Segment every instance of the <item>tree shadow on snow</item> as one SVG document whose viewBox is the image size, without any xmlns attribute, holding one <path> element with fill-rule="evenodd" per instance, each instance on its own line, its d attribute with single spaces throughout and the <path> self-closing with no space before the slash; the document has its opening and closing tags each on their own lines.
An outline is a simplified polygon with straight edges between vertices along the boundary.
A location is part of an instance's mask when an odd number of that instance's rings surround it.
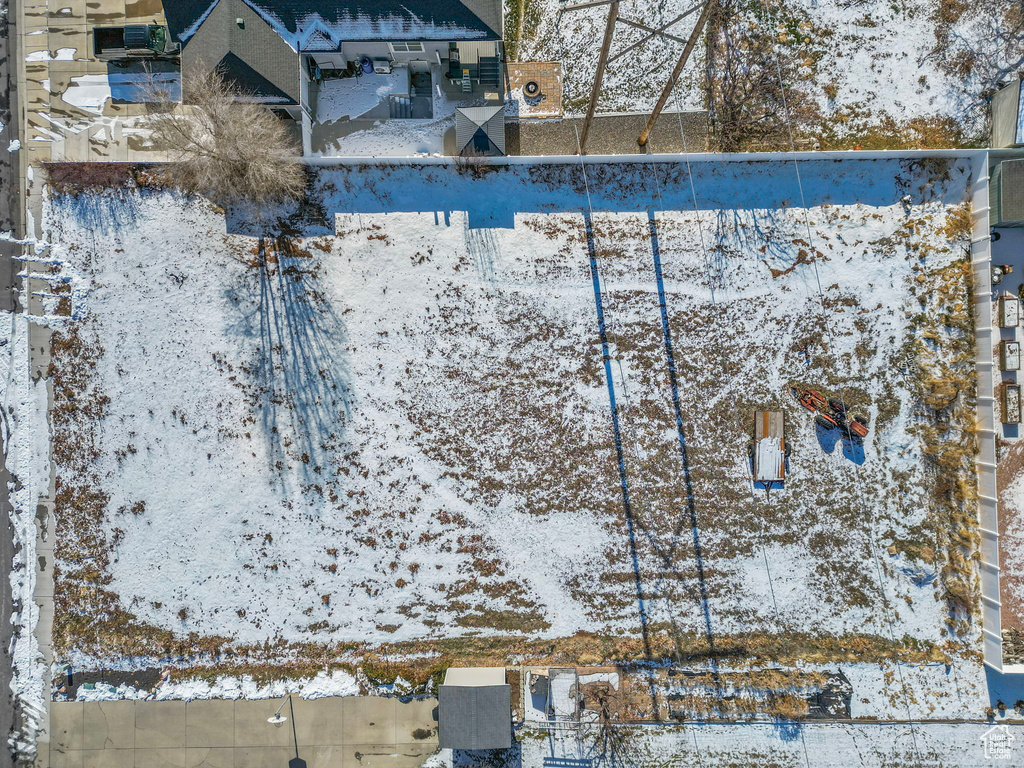
<svg viewBox="0 0 1024 768">
<path fill-rule="evenodd" d="M 787 720 L 776 720 L 773 724 L 773 729 L 780 739 L 784 742 L 792 742 L 800 738 L 802 733 L 802 725 L 800 722 Z"/>
<path fill-rule="evenodd" d="M 319 276 L 320 259 L 300 249 L 286 238 L 260 237 L 256 257 L 249 265 L 243 284 L 228 289 L 228 299 L 245 311 L 241 319 L 242 333 L 256 342 L 251 364 L 243 370 L 248 376 L 247 398 L 266 439 L 268 464 L 276 469 L 278 481 L 294 470 L 306 488 L 328 484 L 332 475 L 330 458 L 341 444 L 350 415 L 351 381 L 346 352 L 347 334 L 344 322 L 325 295 Z"/>
<path fill-rule="evenodd" d="M 66 217 L 74 220 L 84 229 L 105 235 L 113 233 L 123 233 L 137 218 L 141 196 L 148 193 L 147 190 L 119 189 L 106 191 L 102 194 L 62 194 L 53 196 L 50 202 L 55 214 L 53 218 L 59 220 Z"/>
</svg>

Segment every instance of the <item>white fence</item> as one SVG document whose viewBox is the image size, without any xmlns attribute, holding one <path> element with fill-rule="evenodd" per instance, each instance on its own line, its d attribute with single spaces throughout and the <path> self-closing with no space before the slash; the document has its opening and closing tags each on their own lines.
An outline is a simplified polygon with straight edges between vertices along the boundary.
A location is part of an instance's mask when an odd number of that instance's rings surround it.
<svg viewBox="0 0 1024 768">
<path fill-rule="evenodd" d="M 1004 671 L 1002 647 L 999 553 L 998 501 L 996 446 L 999 422 L 995 392 L 996 379 L 995 356 L 999 339 L 994 324 L 991 275 L 991 249 L 989 215 L 989 159 L 987 153 L 980 153 L 972 159 L 972 175 L 971 196 L 973 223 L 971 255 L 975 286 L 975 312 L 977 355 L 977 414 L 980 422 L 979 451 L 975 462 L 979 496 L 978 502 L 979 530 L 981 537 L 979 570 L 984 661 L 996 671 Z"/>
<path fill-rule="evenodd" d="M 892 160 L 930 158 L 962 158 L 978 162 L 980 158 L 986 158 L 983 163 L 987 169 L 988 150 L 967 150 L 943 149 L 937 150 L 821 151 L 791 152 L 705 153 L 610 155 L 507 156 L 479 158 L 464 158 L 444 156 L 366 157 L 303 157 L 300 161 L 310 166 L 325 167 L 355 165 L 403 166 L 408 165 L 470 165 L 491 166 L 585 164 L 718 162 L 736 162 L 769 161 L 776 162 L 842 160 L 848 161 L 865 160 Z M 987 190 L 984 198 L 987 203 Z"/>
</svg>

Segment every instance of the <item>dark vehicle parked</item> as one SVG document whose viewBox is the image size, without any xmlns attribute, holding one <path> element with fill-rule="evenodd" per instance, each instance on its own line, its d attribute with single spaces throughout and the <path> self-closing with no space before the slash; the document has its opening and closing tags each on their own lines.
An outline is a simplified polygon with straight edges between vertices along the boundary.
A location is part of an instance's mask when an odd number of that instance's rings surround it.
<svg viewBox="0 0 1024 768">
<path fill-rule="evenodd" d="M 130 25 L 121 27 L 98 27 L 94 29 L 94 54 L 97 59 L 104 61 L 111 61 L 140 59 L 173 58 L 179 54 L 180 46 L 170 40 L 167 28 L 159 25 Z"/>
</svg>

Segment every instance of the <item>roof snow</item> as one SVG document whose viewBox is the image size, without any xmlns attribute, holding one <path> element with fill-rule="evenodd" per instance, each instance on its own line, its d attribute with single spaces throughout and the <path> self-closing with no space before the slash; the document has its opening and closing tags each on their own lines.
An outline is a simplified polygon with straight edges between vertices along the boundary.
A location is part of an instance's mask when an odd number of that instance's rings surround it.
<svg viewBox="0 0 1024 768">
<path fill-rule="evenodd" d="M 378 40 L 436 40 L 501 39 L 502 15 L 500 0 L 376 0 L 360 3 L 342 0 L 244 0 L 247 4 L 295 49 L 325 50 L 325 36 L 337 46 L 343 41 Z M 184 0 L 166 7 L 166 16 L 172 35 L 185 42 L 194 35 L 204 20 L 221 0 Z"/>
</svg>

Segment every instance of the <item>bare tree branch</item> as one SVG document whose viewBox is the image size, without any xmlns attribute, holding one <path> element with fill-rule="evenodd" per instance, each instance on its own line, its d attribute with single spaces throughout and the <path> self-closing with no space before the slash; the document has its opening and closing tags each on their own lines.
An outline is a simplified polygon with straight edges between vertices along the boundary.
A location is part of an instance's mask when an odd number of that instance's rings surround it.
<svg viewBox="0 0 1024 768">
<path fill-rule="evenodd" d="M 199 66 L 182 75 L 182 92 L 187 101 L 185 110 L 179 109 L 166 92 L 150 85 L 151 119 L 149 124 L 156 144 L 168 152 L 171 160 L 162 173 L 168 183 L 188 192 L 207 196 L 220 204 L 246 202 L 257 205 L 299 198 L 304 191 L 305 177 L 297 158 L 300 152 L 281 121 L 262 104 L 246 99 L 247 95 L 230 86 L 217 70 Z"/>
</svg>

